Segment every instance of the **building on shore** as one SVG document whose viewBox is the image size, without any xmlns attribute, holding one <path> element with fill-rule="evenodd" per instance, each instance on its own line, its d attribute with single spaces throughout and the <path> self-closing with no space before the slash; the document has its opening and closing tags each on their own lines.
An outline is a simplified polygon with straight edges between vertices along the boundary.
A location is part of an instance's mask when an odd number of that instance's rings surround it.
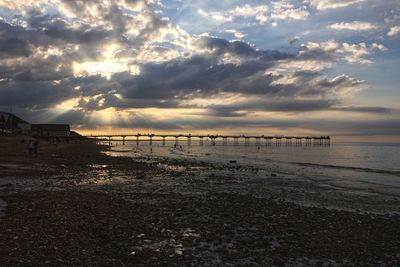
<svg viewBox="0 0 400 267">
<path fill-rule="evenodd" d="M 70 126 L 66 124 L 35 124 L 31 125 L 31 131 L 32 135 L 42 137 L 69 137 L 71 132 L 70 130 Z"/>
<path fill-rule="evenodd" d="M 23 120 L 15 115 L 11 113 L 7 112 L 0 112 L 0 132 L 7 133 L 14 133 L 18 134 L 31 135 L 36 137 L 49 138 L 65 138 L 70 136 L 71 134 L 70 126 L 67 124 L 32 124 Z"/>
</svg>

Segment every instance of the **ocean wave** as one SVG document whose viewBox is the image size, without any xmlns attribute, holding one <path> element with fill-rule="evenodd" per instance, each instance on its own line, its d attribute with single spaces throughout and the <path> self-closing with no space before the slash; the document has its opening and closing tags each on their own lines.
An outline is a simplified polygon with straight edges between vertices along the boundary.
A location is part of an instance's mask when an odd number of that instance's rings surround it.
<svg viewBox="0 0 400 267">
<path fill-rule="evenodd" d="M 370 172 L 375 173 L 388 174 L 400 176 L 400 171 L 392 170 L 388 170 L 369 168 L 358 167 L 348 166 L 337 165 L 321 164 L 313 163 L 295 162 L 291 162 L 291 163 L 303 166 L 314 167 L 319 167 L 330 168 L 341 169 L 359 171 Z"/>
<path fill-rule="evenodd" d="M 195 153 L 183 150 L 176 148 L 170 148 L 169 150 L 170 154 L 178 155 L 181 156 L 194 157 L 198 157 L 203 156 L 203 154 Z"/>
</svg>

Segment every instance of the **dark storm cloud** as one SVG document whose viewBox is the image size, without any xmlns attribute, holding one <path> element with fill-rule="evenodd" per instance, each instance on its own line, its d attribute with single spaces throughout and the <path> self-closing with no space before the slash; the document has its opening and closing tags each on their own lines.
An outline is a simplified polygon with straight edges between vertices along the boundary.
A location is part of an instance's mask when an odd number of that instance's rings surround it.
<svg viewBox="0 0 400 267">
<path fill-rule="evenodd" d="M 84 27 L 77 30 L 70 29 L 68 24 L 65 21 L 58 19 L 52 21 L 45 25 L 44 34 L 54 39 L 57 39 L 69 43 L 76 44 L 97 45 L 103 42 L 107 42 L 109 37 L 111 36 L 111 32 L 103 29 L 91 29 Z"/>
<path fill-rule="evenodd" d="M 31 53 L 31 49 L 30 51 L 29 45 L 26 41 L 15 38 L 11 38 L 9 39 L 4 39 L 0 40 L 0 59 L 2 58 L 23 57 L 28 57 Z"/>
<path fill-rule="evenodd" d="M 110 79 L 110 80 L 100 75 L 94 75 L 90 76 L 74 77 L 67 80 L 74 87 L 80 87 L 76 92 L 81 96 L 88 97 L 92 97 L 101 94 L 108 94 L 112 91 L 114 92 L 119 90 L 121 86 L 116 80 Z"/>
<path fill-rule="evenodd" d="M 336 100 L 327 99 L 307 100 L 276 100 L 266 98 L 268 99 L 261 99 L 254 101 L 249 101 L 241 104 L 221 105 L 213 105 L 208 107 L 209 114 L 215 116 L 226 117 L 247 116 L 249 112 L 260 111 L 269 111 L 292 112 L 303 112 L 314 111 L 327 110 L 339 102 Z"/>
<path fill-rule="evenodd" d="M 340 100 L 328 99 L 304 100 L 294 100 L 288 101 L 265 99 L 266 100 L 251 101 L 240 104 L 222 105 L 212 105 L 207 107 L 208 112 L 207 114 L 211 116 L 224 117 L 244 117 L 249 115 L 250 113 L 258 111 L 285 112 L 298 113 L 302 112 L 325 111 L 339 111 L 346 112 L 365 113 L 384 114 L 397 113 L 400 111 L 382 107 L 340 107 Z"/>
<path fill-rule="evenodd" d="M 324 78 L 320 73 L 312 72 L 297 72 L 290 76 L 296 83 L 282 84 L 276 82 L 282 75 L 264 74 L 276 64 L 274 60 L 252 59 L 238 64 L 228 63 L 220 63 L 216 57 L 197 55 L 183 60 L 174 60 L 158 64 L 150 63 L 141 66 L 141 75 L 119 80 L 124 98 L 139 99 L 157 99 L 161 100 L 174 99 L 185 99 L 195 97 L 209 97 L 222 92 L 231 93 L 238 93 L 249 96 L 254 95 L 269 97 L 271 101 L 280 97 L 287 97 L 288 102 L 298 103 L 295 98 L 303 97 L 324 98 L 325 103 L 331 103 L 337 101 L 336 95 L 340 93 L 343 88 L 356 88 L 363 83 L 345 76 L 340 76 L 333 79 Z"/>
<path fill-rule="evenodd" d="M 398 112 L 399 111 L 394 109 L 382 107 L 368 107 L 364 106 L 358 107 L 353 107 L 349 106 L 351 107 L 342 107 L 336 108 L 337 110 L 342 111 L 352 112 L 369 113 L 377 113 L 386 114 Z"/>
<path fill-rule="evenodd" d="M 35 31 L 25 30 L 23 27 L 11 25 L 1 20 L 0 21 L 0 59 L 2 58 L 23 57 L 27 57 L 31 55 L 31 50 L 30 45 L 36 46 L 46 42 L 43 40 L 39 36 L 35 34 Z"/>
<path fill-rule="evenodd" d="M 47 108 L 52 106 L 56 103 L 58 103 L 70 98 L 73 94 L 73 89 L 67 85 L 63 84 L 55 84 L 52 82 L 39 82 L 11 81 L 2 81 L 0 84 L 0 105 L 5 106 L 9 106 L 13 105 L 21 107 L 30 108 L 30 107 L 39 108 Z"/>
<path fill-rule="evenodd" d="M 17 60 L 11 63 L 5 64 L 0 65 L 0 79 L 4 79 L 18 81 L 29 81 L 33 82 L 38 81 L 53 81 L 65 79 L 71 77 L 73 74 L 71 64 L 68 60 L 62 57 L 56 56 L 48 56 L 47 58 L 37 57 L 32 57 L 30 58 Z"/>
<path fill-rule="evenodd" d="M 194 45 L 202 49 L 207 49 L 211 51 L 215 55 L 220 56 L 226 53 L 236 56 L 248 58 L 258 58 L 262 60 L 270 61 L 291 58 L 295 55 L 291 55 L 277 51 L 273 51 L 259 50 L 242 41 L 228 41 L 224 39 L 212 37 L 201 37 L 195 41 L 194 40 Z"/>
<path fill-rule="evenodd" d="M 272 75 L 264 75 L 263 72 L 274 65 L 273 61 L 259 60 L 249 60 L 238 65 L 231 63 L 219 63 L 217 58 L 209 56 L 196 55 L 190 58 L 182 60 L 173 60 L 158 64 L 152 63 L 145 64 L 141 66 L 141 75 L 133 77 L 129 79 L 122 80 L 121 84 L 124 91 L 124 96 L 128 98 L 154 98 L 165 99 L 177 97 L 184 98 L 187 94 L 210 95 L 220 92 L 242 92 L 248 94 L 259 94 L 272 93 L 281 89 L 269 86 L 276 77 Z"/>
</svg>

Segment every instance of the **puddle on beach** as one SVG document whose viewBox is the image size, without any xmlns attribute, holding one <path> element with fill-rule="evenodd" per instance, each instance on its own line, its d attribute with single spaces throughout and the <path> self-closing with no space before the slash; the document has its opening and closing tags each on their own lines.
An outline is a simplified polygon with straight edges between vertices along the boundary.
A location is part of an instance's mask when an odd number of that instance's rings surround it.
<svg viewBox="0 0 400 267">
<path fill-rule="evenodd" d="M 108 167 L 108 165 L 93 164 L 92 165 L 88 165 L 88 167 L 95 169 L 103 169 Z"/>
</svg>

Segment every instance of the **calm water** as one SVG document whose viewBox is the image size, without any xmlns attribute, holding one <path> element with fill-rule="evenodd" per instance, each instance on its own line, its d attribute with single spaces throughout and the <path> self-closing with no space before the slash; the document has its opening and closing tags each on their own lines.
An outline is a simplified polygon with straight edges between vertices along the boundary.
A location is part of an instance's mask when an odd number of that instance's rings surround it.
<svg viewBox="0 0 400 267">
<path fill-rule="evenodd" d="M 205 141 L 202 147 L 197 142 L 193 142 L 190 146 L 184 141 L 179 142 L 179 145 L 175 150 L 173 141 L 167 141 L 164 147 L 161 142 L 155 141 L 150 148 L 149 141 L 142 141 L 137 147 L 135 142 L 128 141 L 125 146 L 120 142 L 114 142 L 114 150 L 117 154 L 121 154 L 116 151 L 122 151 L 122 154 L 130 156 L 146 155 L 152 155 L 179 158 L 191 158 L 197 160 L 208 161 L 225 162 L 228 160 L 236 160 L 240 163 L 245 164 L 261 165 L 267 162 L 277 162 L 295 166 L 313 166 L 323 168 L 346 169 L 350 169 L 367 172 L 386 173 L 400 176 L 400 145 L 374 144 L 334 144 L 330 146 L 279 146 L 271 145 L 271 146 L 251 144 L 247 146 L 243 144 L 236 146 L 232 144 L 224 145 L 218 142 L 215 147 Z"/>
<path fill-rule="evenodd" d="M 168 141 L 164 147 L 161 141 L 155 141 L 151 147 L 148 141 L 141 141 L 137 147 L 136 142 L 129 141 L 124 145 L 120 142 L 114 141 L 112 150 L 109 154 L 116 156 L 146 157 L 157 156 L 172 158 L 177 158 L 203 162 L 230 164 L 233 159 L 239 166 L 252 166 L 270 172 L 280 173 L 280 177 L 295 177 L 317 183 L 321 185 L 356 194 L 379 194 L 387 196 L 400 196 L 400 145 L 374 144 L 333 144 L 329 146 L 280 146 L 260 144 L 251 144 L 247 147 L 244 143 L 236 146 L 231 142 L 224 146 L 221 141 L 214 146 L 205 141 L 202 147 L 194 140 L 190 146 L 184 141 L 180 141 L 178 146 L 174 149 L 174 141 Z"/>
</svg>

